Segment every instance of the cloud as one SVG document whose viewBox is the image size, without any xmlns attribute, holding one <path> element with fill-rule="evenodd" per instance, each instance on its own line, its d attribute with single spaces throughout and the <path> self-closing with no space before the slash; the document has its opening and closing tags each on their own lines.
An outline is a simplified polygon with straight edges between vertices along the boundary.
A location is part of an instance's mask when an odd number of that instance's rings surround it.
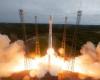
<svg viewBox="0 0 100 80">
<path fill-rule="evenodd" d="M 23 8 L 25 12 L 26 22 L 33 22 L 33 19 L 35 15 L 39 16 L 40 18 L 39 18 L 40 22 L 44 22 L 47 23 L 46 19 L 44 17 L 48 18 L 48 15 L 52 15 L 60 19 L 55 19 L 57 23 L 62 23 L 61 17 L 68 16 L 69 20 L 69 23 L 75 24 L 76 20 L 77 19 L 73 17 L 76 17 L 76 14 L 79 9 L 83 11 L 83 15 L 84 17 L 86 16 L 86 18 L 82 18 L 82 22 L 80 23 L 85 24 L 99 24 L 100 22 L 100 20 L 98 22 L 98 19 L 100 19 L 100 15 L 98 14 L 100 14 L 100 4 L 99 6 L 100 1 L 98 0 L 87 0 L 89 1 L 85 0 L 57 0 L 59 1 L 53 0 L 9 0 L 9 2 L 8 2 L 5 0 L 1 0 L 0 3 L 0 22 L 20 22 L 19 18 L 18 9 Z M 41 20 L 40 20 L 41 17 L 43 19 Z M 99 15 L 99 16 L 94 16 L 96 15 Z M 89 17 L 87 17 L 88 14 Z M 94 18 L 96 17 L 96 19 Z M 95 17 L 92 17 L 93 16 Z"/>
<path fill-rule="evenodd" d="M 24 69 L 24 63 L 23 65 L 24 59 L 24 51 L 23 47 L 24 47 L 23 41 L 19 40 L 15 42 L 10 44 L 10 38 L 9 40 L 8 36 L 0 34 L 0 77 L 5 77 L 9 76 L 14 73 L 14 72 L 19 71 L 22 69 Z"/>
</svg>

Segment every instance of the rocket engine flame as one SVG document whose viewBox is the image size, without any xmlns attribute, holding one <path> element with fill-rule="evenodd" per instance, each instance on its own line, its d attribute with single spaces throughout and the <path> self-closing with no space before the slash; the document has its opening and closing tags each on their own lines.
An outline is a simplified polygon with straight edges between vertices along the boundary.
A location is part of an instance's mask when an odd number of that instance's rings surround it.
<svg viewBox="0 0 100 80">
<path fill-rule="evenodd" d="M 58 56 L 52 47 L 52 17 L 50 17 L 49 22 L 49 46 L 47 50 L 47 54 L 45 56 L 41 57 L 35 57 L 34 59 L 25 57 L 24 54 L 25 52 L 23 48 L 24 46 L 23 41 L 18 40 L 18 41 L 15 42 L 10 44 L 10 41 L 8 37 L 4 35 L 0 35 L 0 43 L 3 43 L 0 46 L 0 77 L 9 76 L 14 73 L 22 71 L 27 70 L 29 71 L 29 75 L 32 77 L 36 77 L 40 78 L 43 77 L 48 71 L 51 75 L 56 76 L 60 75 L 59 74 L 59 73 L 67 71 L 76 72 L 84 74 L 88 76 L 94 77 L 96 78 L 100 78 L 100 47 L 100 42 L 97 46 L 97 49 L 92 42 L 88 42 L 82 47 L 80 51 L 82 54 L 83 55 L 73 58 L 69 59 L 71 60 L 66 60 L 62 57 Z M 26 61 L 27 68 L 25 68 L 24 63 L 25 59 Z M 72 68 L 73 66 L 73 70 Z"/>
<path fill-rule="evenodd" d="M 76 72 L 89 76 L 93 77 L 100 78 L 97 73 L 100 73 L 100 70 L 98 68 L 100 68 L 100 62 L 92 62 L 91 56 L 87 55 L 83 55 L 78 57 L 76 57 L 73 59 L 67 60 L 63 60 L 65 59 L 55 54 L 55 52 L 53 48 L 48 48 L 47 53 L 46 55 L 40 58 L 38 58 L 31 60 L 29 58 L 29 62 L 32 64 L 28 67 L 31 67 L 29 68 L 30 72 L 30 76 L 32 77 L 36 76 L 40 78 L 43 77 L 48 71 L 51 75 L 56 76 L 58 76 L 59 73 L 67 71 Z M 71 68 L 74 67 L 74 70 Z M 48 70 L 48 66 L 49 64 L 49 68 Z M 97 69 L 93 69 L 96 67 Z M 74 64 L 73 62 L 74 59 Z M 50 59 L 50 63 L 49 61 Z"/>
<path fill-rule="evenodd" d="M 47 54 L 45 56 L 41 57 L 37 57 L 33 59 L 31 58 L 24 57 L 24 53 L 25 53 L 23 49 L 23 41 L 17 41 L 13 43 L 10 44 L 10 41 L 8 37 L 5 37 L 5 35 L 0 35 L 0 44 L 1 42 L 3 46 L 4 47 L 0 46 L 0 77 L 10 76 L 11 74 L 25 70 L 28 70 L 31 77 L 32 77 L 36 76 L 40 78 L 44 76 L 48 71 L 51 75 L 58 76 L 59 73 L 62 72 L 68 71 L 81 73 L 86 75 L 89 76 L 97 78 L 100 78 L 100 58 L 99 60 L 100 56 L 99 57 L 100 53 L 100 43 L 96 46 L 98 47 L 94 47 L 93 43 L 89 42 L 88 42 L 84 45 L 80 51 L 83 54 L 79 56 L 74 58 L 74 59 L 67 60 L 64 60 L 64 58 L 57 55 L 53 48 L 48 48 L 47 50 Z M 25 68 L 24 65 L 24 59 L 27 59 L 27 66 L 29 67 Z M 93 57 L 93 55 L 98 56 L 94 58 L 98 58 L 97 59 L 96 61 Z M 71 67 L 74 67 L 74 69 L 73 71 Z M 74 60 L 74 64 L 73 61 L 73 60 Z"/>
</svg>

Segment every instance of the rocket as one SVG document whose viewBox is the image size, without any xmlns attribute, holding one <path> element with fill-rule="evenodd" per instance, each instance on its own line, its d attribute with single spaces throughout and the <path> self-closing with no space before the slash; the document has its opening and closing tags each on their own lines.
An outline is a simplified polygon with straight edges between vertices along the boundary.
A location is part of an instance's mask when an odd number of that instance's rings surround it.
<svg viewBox="0 0 100 80">
<path fill-rule="evenodd" d="M 50 48 L 52 48 L 52 16 L 50 16 L 49 19 L 49 33 L 48 46 Z"/>
<path fill-rule="evenodd" d="M 53 53 L 52 50 L 53 52 L 52 43 L 52 16 L 49 16 L 49 22 L 48 20 L 49 24 L 49 30 L 48 43 L 48 51 L 47 49 L 48 57 L 48 71 L 50 71 L 50 66 L 51 68 L 50 64 L 51 60 L 51 56 L 49 56 Z"/>
</svg>

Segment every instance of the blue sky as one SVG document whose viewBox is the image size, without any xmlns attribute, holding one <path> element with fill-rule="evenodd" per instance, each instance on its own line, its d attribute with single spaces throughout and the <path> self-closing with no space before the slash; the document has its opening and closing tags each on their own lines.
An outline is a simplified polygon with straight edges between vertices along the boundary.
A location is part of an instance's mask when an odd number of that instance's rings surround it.
<svg viewBox="0 0 100 80">
<path fill-rule="evenodd" d="M 67 16 L 68 18 L 68 23 L 73 24 L 77 23 L 76 22 L 76 18 L 77 12 L 78 10 L 82 10 L 82 17 L 81 24 L 89 24 L 100 25 L 100 0 L 0 0 L 0 22 L 20 22 L 19 18 L 19 14 L 18 10 L 22 8 L 24 10 L 25 22 L 30 23 L 34 22 L 34 16 L 38 16 L 38 22 L 41 23 L 48 23 L 48 16 L 51 15 L 53 16 L 54 22 L 55 23 L 63 23 L 64 21 L 64 17 Z"/>
</svg>

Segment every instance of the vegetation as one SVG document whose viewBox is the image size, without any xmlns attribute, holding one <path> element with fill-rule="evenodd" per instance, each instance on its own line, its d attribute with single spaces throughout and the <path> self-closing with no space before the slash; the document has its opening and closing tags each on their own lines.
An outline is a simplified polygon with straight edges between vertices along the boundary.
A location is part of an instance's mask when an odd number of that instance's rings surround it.
<svg viewBox="0 0 100 80">
<path fill-rule="evenodd" d="M 77 50 L 79 50 L 83 44 L 87 42 L 87 41 L 91 41 L 95 44 L 97 44 L 100 40 L 100 26 L 98 25 L 79 25 L 81 26 L 73 25 L 67 25 L 66 28 L 67 33 L 66 34 L 66 44 L 67 48 L 71 47 L 73 42 L 72 41 L 74 37 L 75 28 L 79 29 L 78 30 L 76 35 L 75 36 L 77 39 L 76 43 L 75 41 L 74 41 L 76 44 Z M 12 42 L 17 40 L 19 39 L 23 39 L 23 29 L 22 24 L 18 23 L 1 23 L 0 26 L 0 33 L 5 34 L 7 34 L 10 38 L 12 41 Z M 48 45 L 48 24 L 38 24 L 39 30 L 39 37 L 41 49 L 43 52 Z M 54 41 L 53 44 L 55 48 L 57 48 L 61 47 L 62 36 L 63 32 L 63 28 L 64 24 L 53 24 L 53 38 L 54 36 L 53 41 Z M 28 41 L 27 40 L 28 45 L 32 47 L 31 50 L 34 49 L 35 49 L 35 24 L 25 24 L 26 28 L 27 39 Z"/>
</svg>

